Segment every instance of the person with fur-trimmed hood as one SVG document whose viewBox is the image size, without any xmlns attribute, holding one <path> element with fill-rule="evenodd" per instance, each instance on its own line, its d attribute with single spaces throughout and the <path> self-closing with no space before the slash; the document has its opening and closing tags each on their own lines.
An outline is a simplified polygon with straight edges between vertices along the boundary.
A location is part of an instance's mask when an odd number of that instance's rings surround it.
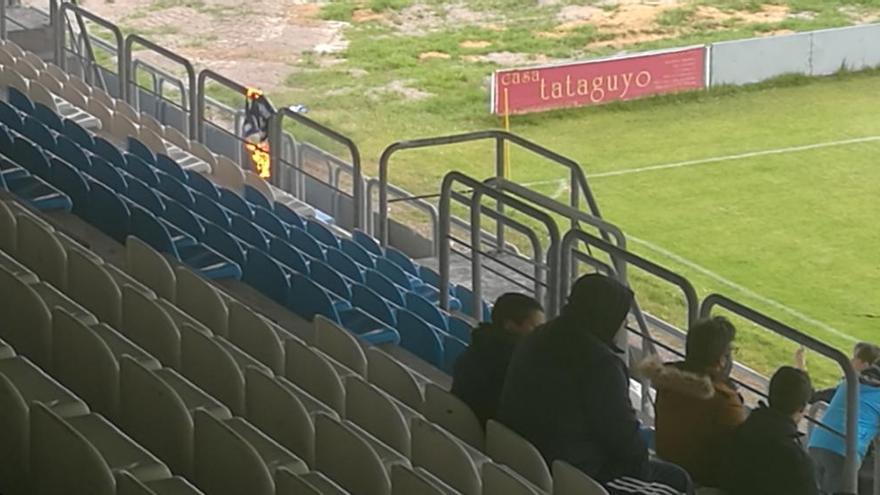
<svg viewBox="0 0 880 495">
<path fill-rule="evenodd" d="M 655 408 L 656 450 L 659 457 L 687 469 L 698 486 L 719 487 L 723 451 L 735 429 L 746 420 L 747 412 L 742 399 L 729 377 L 732 366 L 732 347 L 736 331 L 735 327 L 724 317 L 714 317 L 696 322 L 687 333 L 685 361 L 665 364 L 656 356 L 649 357 L 638 366 L 638 373 L 651 380 L 657 392 Z"/>
</svg>

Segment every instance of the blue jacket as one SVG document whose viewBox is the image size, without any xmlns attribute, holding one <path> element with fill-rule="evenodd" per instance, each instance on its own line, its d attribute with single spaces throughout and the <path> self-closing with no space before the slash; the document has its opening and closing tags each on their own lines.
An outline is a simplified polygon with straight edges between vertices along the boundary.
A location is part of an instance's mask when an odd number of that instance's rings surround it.
<svg viewBox="0 0 880 495">
<path fill-rule="evenodd" d="M 880 432 L 880 367 L 874 366 L 862 372 L 859 385 L 858 446 L 859 460 L 863 459 L 871 442 Z M 846 419 L 845 413 L 846 405 L 846 382 L 842 382 L 838 387 L 821 422 L 825 425 L 839 432 L 844 432 Z M 817 426 L 813 431 L 809 443 L 809 448 L 822 448 L 845 456 L 845 442 L 843 437 Z"/>
</svg>

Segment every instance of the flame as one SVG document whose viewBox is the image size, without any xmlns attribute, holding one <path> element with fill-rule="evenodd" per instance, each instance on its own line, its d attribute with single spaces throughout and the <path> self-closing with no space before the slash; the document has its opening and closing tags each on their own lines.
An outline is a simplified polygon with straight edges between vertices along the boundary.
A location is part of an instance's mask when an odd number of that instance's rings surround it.
<svg viewBox="0 0 880 495">
<path fill-rule="evenodd" d="M 271 164 L 269 150 L 269 144 L 267 140 L 259 143 L 245 143 L 245 148 L 250 154 L 251 160 L 255 167 L 260 177 L 267 179 L 271 177 Z"/>
<path fill-rule="evenodd" d="M 263 93 L 261 90 L 254 88 L 246 88 L 246 96 L 249 100 L 253 100 L 263 95 Z"/>
</svg>

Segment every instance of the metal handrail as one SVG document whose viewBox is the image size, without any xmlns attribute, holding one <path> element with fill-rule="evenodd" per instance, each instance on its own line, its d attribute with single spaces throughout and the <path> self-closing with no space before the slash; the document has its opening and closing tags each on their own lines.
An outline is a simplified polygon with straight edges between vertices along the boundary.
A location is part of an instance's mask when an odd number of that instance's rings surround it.
<svg viewBox="0 0 880 495">
<path fill-rule="evenodd" d="M 111 22 L 88 11 L 72 3 L 66 2 L 62 2 L 56 13 L 57 18 L 53 20 L 55 25 L 55 60 L 57 65 L 61 68 L 67 70 L 65 51 L 65 27 L 67 23 L 67 12 L 71 11 L 76 15 L 83 17 L 103 27 L 111 32 L 116 40 L 117 50 L 117 54 L 123 53 L 123 35 L 119 27 Z M 124 95 L 127 77 L 127 65 L 123 58 L 117 55 L 117 70 L 120 95 Z"/>
<path fill-rule="evenodd" d="M 483 194 L 494 199 L 500 204 L 508 206 L 544 224 L 550 238 L 550 244 L 547 253 L 547 262 L 548 272 L 547 276 L 548 294 L 547 313 L 552 316 L 558 312 L 559 300 L 558 287 L 560 236 L 558 228 L 553 218 L 548 214 L 515 198 L 494 189 L 473 178 L 458 172 L 450 172 L 444 178 L 442 184 L 439 210 L 440 214 L 439 232 L 440 242 L 439 263 L 440 271 L 440 305 L 445 309 L 449 309 L 450 261 L 450 243 L 452 187 L 458 182 L 473 190 L 473 197 L 466 204 L 470 210 L 471 246 L 479 246 L 482 238 L 481 227 L 481 208 L 473 207 L 480 204 Z M 480 257 L 475 250 L 471 260 L 472 268 L 472 285 L 474 316 L 479 322 L 482 318 L 482 286 Z"/>
<path fill-rule="evenodd" d="M 196 126 L 196 131 L 193 138 L 205 144 L 206 140 L 204 125 L 206 110 L 206 97 L 205 90 L 206 84 L 209 79 L 222 85 L 246 97 L 248 88 L 245 86 L 219 73 L 209 69 L 203 69 L 198 74 L 196 80 L 195 104 Z"/>
<path fill-rule="evenodd" d="M 418 199 L 406 202 L 407 204 L 415 208 L 426 212 L 430 218 L 431 230 L 434 236 L 431 255 L 435 256 L 439 249 L 438 240 L 438 234 L 439 214 L 436 206 L 425 200 Z M 375 235 L 375 220 L 372 206 L 373 192 L 379 185 L 378 178 L 368 178 L 366 188 L 366 198 L 365 203 L 367 218 L 365 226 L 371 235 Z M 392 184 L 388 184 L 388 191 L 400 198 L 407 198 L 412 196 L 410 192 Z"/>
<path fill-rule="evenodd" d="M 858 431 L 857 427 L 859 396 L 858 377 L 848 357 L 840 351 L 787 325 L 754 310 L 725 296 L 717 294 L 711 294 L 704 299 L 700 308 L 700 314 L 704 317 L 710 316 L 714 307 L 720 307 L 752 322 L 770 331 L 802 345 L 836 362 L 843 370 L 847 386 L 846 409 L 846 435 L 845 439 L 846 453 L 842 491 L 848 493 L 856 493 L 858 484 L 858 455 L 857 451 Z"/>
<path fill-rule="evenodd" d="M 127 70 L 131 70 L 132 66 L 133 45 L 136 43 L 169 59 L 183 66 L 187 74 L 188 92 L 190 96 L 189 101 L 189 136 L 192 138 L 196 136 L 197 124 L 197 113 L 192 107 L 193 95 L 196 95 L 196 75 L 194 67 L 190 61 L 182 56 L 155 43 L 142 36 L 135 34 L 130 34 L 125 40 L 125 44 L 123 53 L 124 65 Z M 122 87 L 123 91 L 121 94 L 127 102 L 132 103 L 129 88 L 129 84 L 137 82 L 130 80 L 132 73 L 128 72 L 124 78 L 120 76 L 120 80 L 124 82 Z M 184 98 L 186 98 L 186 92 L 184 92 Z"/>
<path fill-rule="evenodd" d="M 353 179 L 353 228 L 360 229 L 364 224 L 363 214 L 364 188 L 364 181 L 361 160 L 361 155 L 358 147 L 352 139 L 311 119 L 300 113 L 294 111 L 287 107 L 281 107 L 270 120 L 270 130 L 269 134 L 270 150 L 270 159 L 272 163 L 281 164 L 280 144 L 283 130 L 282 126 L 285 116 L 343 145 L 348 149 L 352 159 Z M 278 186 L 278 174 L 273 174 L 272 180 L 274 185 Z"/>
<path fill-rule="evenodd" d="M 514 134 L 501 130 L 486 130 L 460 134 L 395 142 L 384 149 L 380 157 L 379 168 L 380 191 L 379 196 L 379 240 L 385 247 L 388 242 L 388 171 L 391 157 L 396 153 L 403 150 L 433 147 L 484 140 L 494 140 L 496 144 L 495 161 L 495 177 L 503 178 L 507 156 L 506 143 L 512 143 L 568 169 L 570 174 L 570 205 L 576 209 L 580 209 L 580 191 L 584 193 L 590 212 L 597 217 L 601 217 L 598 205 L 589 187 L 586 176 L 579 163 L 540 145 Z M 499 250 L 504 244 L 503 226 L 499 225 L 496 234 Z M 499 214 L 503 212 L 503 205 L 498 205 Z M 572 228 L 576 227 L 576 222 L 572 221 Z"/>
</svg>

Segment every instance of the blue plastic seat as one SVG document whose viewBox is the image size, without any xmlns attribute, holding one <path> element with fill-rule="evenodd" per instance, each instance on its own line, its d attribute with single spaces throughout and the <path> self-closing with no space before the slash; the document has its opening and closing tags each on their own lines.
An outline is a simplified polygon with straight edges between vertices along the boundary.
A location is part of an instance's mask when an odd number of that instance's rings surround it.
<svg viewBox="0 0 880 495">
<path fill-rule="evenodd" d="M 14 142 L 13 138 L 5 126 L 0 125 L 0 154 L 9 157 L 14 156 Z M 6 174 L 7 179 L 19 175 L 29 175 L 28 171 L 10 159 L 5 160 L 0 160 L 0 173 Z"/>
<path fill-rule="evenodd" d="M 29 115 L 24 118 L 24 133 L 33 143 L 47 151 L 54 151 L 56 147 L 56 138 L 46 125 L 34 117 Z"/>
<path fill-rule="evenodd" d="M 23 131 L 23 125 L 22 116 L 16 108 L 4 101 L 0 101 L 0 122 L 12 129 L 19 132 Z"/>
<path fill-rule="evenodd" d="M 226 231 L 215 224 L 211 223 L 204 226 L 205 232 L 203 239 L 203 243 L 222 255 L 236 263 L 240 266 L 246 266 L 246 255 L 241 245 Z"/>
<path fill-rule="evenodd" d="M 192 189 L 202 193 L 216 201 L 220 201 L 220 192 L 216 185 L 201 173 L 191 170 L 186 173 L 186 178 L 185 183 Z"/>
<path fill-rule="evenodd" d="M 341 326 L 347 330 L 356 335 L 362 340 L 373 345 L 389 344 L 398 345 L 400 341 L 400 336 L 397 330 L 364 311 L 358 308 L 352 308 L 340 312 Z"/>
<path fill-rule="evenodd" d="M 78 216 L 82 216 L 87 212 L 89 192 L 89 187 L 85 178 L 81 172 L 69 164 L 57 158 L 51 158 L 51 183 L 60 190 L 69 196 L 73 204 L 72 212 Z"/>
<path fill-rule="evenodd" d="M 139 140 L 130 136 L 127 139 L 127 144 L 128 152 L 140 158 L 151 165 L 155 165 L 156 161 L 155 155 L 153 153 L 148 147 Z"/>
<path fill-rule="evenodd" d="M 131 233 L 159 251 L 169 254 L 198 271 L 202 275 L 209 279 L 242 278 L 241 266 L 206 246 L 199 244 L 178 248 L 174 243 L 165 225 L 144 208 L 134 207 L 131 217 Z"/>
<path fill-rule="evenodd" d="M 200 193 L 195 192 L 191 195 L 195 198 L 195 203 L 192 207 L 193 211 L 208 221 L 218 225 L 224 229 L 228 229 L 231 224 L 231 220 L 227 211 L 214 201 Z"/>
<path fill-rule="evenodd" d="M 121 194 L 126 192 L 128 187 L 127 181 L 121 170 L 115 167 L 108 161 L 98 156 L 91 156 L 91 166 L 88 172 L 93 178 L 99 181 L 117 193 Z"/>
<path fill-rule="evenodd" d="M 195 208 L 196 199 L 192 190 L 187 187 L 184 183 L 167 174 L 157 172 L 156 175 L 158 179 L 158 189 L 164 194 L 187 207 L 191 208 Z"/>
<path fill-rule="evenodd" d="M 400 306 L 404 306 L 404 299 L 397 285 L 381 273 L 373 269 L 367 269 L 365 272 L 365 284 L 370 288 L 392 303 Z"/>
<path fill-rule="evenodd" d="M 38 102 L 34 103 L 34 109 L 33 116 L 50 128 L 51 128 L 58 132 L 64 132 L 64 126 L 62 121 L 58 114 L 50 108 L 43 104 Z"/>
<path fill-rule="evenodd" d="M 450 374 L 453 373 L 455 364 L 461 354 L 467 349 L 468 345 L 464 342 L 448 334 L 443 336 L 444 354 L 444 364 L 442 370 Z"/>
<path fill-rule="evenodd" d="M 385 249 L 385 258 L 389 260 L 397 265 L 410 275 L 414 277 L 420 277 L 419 269 L 409 256 L 390 246 Z"/>
<path fill-rule="evenodd" d="M 32 115 L 34 112 L 34 105 L 31 99 L 23 93 L 17 89 L 12 87 L 7 87 L 8 95 L 8 103 L 18 110 L 27 114 Z"/>
<path fill-rule="evenodd" d="M 63 134 L 75 142 L 83 148 L 93 152 L 94 148 L 94 140 L 88 131 L 71 119 L 64 119 L 63 124 L 64 127 Z"/>
<path fill-rule="evenodd" d="M 305 223 L 301 216 L 284 204 L 277 202 L 274 205 L 274 212 L 281 220 L 283 222 L 291 226 L 305 229 Z"/>
<path fill-rule="evenodd" d="M 306 231 L 314 237 L 319 242 L 327 246 L 336 248 L 340 247 L 338 239 L 326 226 L 319 222 L 311 219 L 306 219 Z"/>
<path fill-rule="evenodd" d="M 125 171 L 131 175 L 145 182 L 149 185 L 154 188 L 159 186 L 159 177 L 154 168 L 147 162 L 138 156 L 128 152 L 124 154 L 126 164 L 125 167 Z"/>
<path fill-rule="evenodd" d="M 112 143 L 101 137 L 95 137 L 93 151 L 110 163 L 119 168 L 125 169 L 127 164 L 125 158 L 120 150 Z"/>
<path fill-rule="evenodd" d="M 244 197 L 247 202 L 252 204 L 258 206 L 269 209 L 273 208 L 272 207 L 272 203 L 260 192 L 256 189 L 249 185 L 245 185 L 244 191 L 245 193 Z"/>
<path fill-rule="evenodd" d="M 463 286 L 456 286 L 455 293 L 456 298 L 460 301 L 460 310 L 465 314 L 470 316 L 474 315 L 473 295 L 472 291 Z M 489 321 L 490 317 L 490 306 L 484 301 L 482 301 L 482 317 L 481 321 Z"/>
<path fill-rule="evenodd" d="M 430 324 L 444 331 L 448 331 L 448 321 L 447 316 L 443 314 L 437 306 L 423 297 L 413 292 L 408 292 L 405 296 L 405 307 L 416 314 Z"/>
<path fill-rule="evenodd" d="M 328 292 L 303 274 L 293 273 L 290 278 L 290 291 L 287 303 L 289 309 L 308 321 L 312 321 L 316 315 L 321 315 L 337 323 L 342 323 L 337 308 Z"/>
<path fill-rule="evenodd" d="M 350 257 L 340 250 L 335 248 L 329 248 L 326 252 L 327 263 L 337 271 L 346 277 L 358 283 L 364 283 L 364 277 L 362 271 L 354 261 Z"/>
<path fill-rule="evenodd" d="M 450 316 L 448 319 L 448 333 L 460 340 L 470 345 L 472 338 L 471 334 L 473 330 L 469 322 L 455 316 Z"/>
<path fill-rule="evenodd" d="M 249 219 L 253 219 L 253 212 L 251 208 L 243 198 L 231 190 L 227 189 L 221 189 L 219 203 L 224 207 L 237 214 Z"/>
<path fill-rule="evenodd" d="M 265 235 L 249 220 L 239 215 L 232 215 L 231 232 L 240 240 L 261 251 L 268 252 L 269 248 L 269 242 Z"/>
<path fill-rule="evenodd" d="M 293 228 L 290 233 L 290 238 L 291 244 L 305 254 L 314 258 L 322 260 L 326 259 L 323 250 L 316 240 L 308 233 L 304 230 Z"/>
<path fill-rule="evenodd" d="M 391 309 L 386 301 L 376 292 L 370 288 L 364 285 L 354 283 L 351 287 L 351 291 L 352 295 L 351 302 L 353 306 L 359 308 L 395 329 L 396 327 L 396 319 Z"/>
<path fill-rule="evenodd" d="M 204 238 L 204 227 L 197 217 L 187 208 L 172 199 L 169 198 L 164 200 L 165 206 L 165 210 L 162 219 L 172 224 L 177 228 L 200 241 Z"/>
<path fill-rule="evenodd" d="M 319 260 L 313 260 L 309 265 L 310 275 L 314 281 L 340 298 L 347 300 L 351 300 L 351 291 L 349 286 L 342 276 L 331 267 L 325 263 Z"/>
<path fill-rule="evenodd" d="M 71 211 L 73 206 L 71 199 L 65 194 L 54 187 L 41 178 L 32 175 L 16 174 L 10 177 L 0 173 L 0 188 L 10 192 L 28 202 L 35 208 L 41 211 L 51 211 L 56 210 Z"/>
<path fill-rule="evenodd" d="M 85 218 L 88 222 L 118 242 L 124 243 L 125 238 L 129 232 L 130 215 L 128 207 L 118 194 L 105 185 L 95 180 L 88 181 L 89 189 L 88 212 Z"/>
<path fill-rule="evenodd" d="M 407 289 L 416 289 L 424 285 L 421 279 L 407 274 L 400 266 L 387 259 L 387 258 L 382 257 L 376 259 L 376 270 L 383 274 L 396 284 Z"/>
<path fill-rule="evenodd" d="M 157 169 L 183 182 L 187 181 L 187 174 L 178 163 L 166 155 L 159 153 L 156 156 L 155 165 Z"/>
<path fill-rule="evenodd" d="M 164 203 L 157 193 L 148 185 L 135 177 L 132 177 L 127 181 L 128 187 L 124 195 L 135 203 L 157 216 L 162 216 L 165 209 Z"/>
<path fill-rule="evenodd" d="M 400 346 L 422 359 L 439 368 L 444 367 L 444 348 L 439 331 L 417 315 L 405 309 L 400 309 L 397 313 L 398 322 L 396 328 L 400 336 Z"/>
<path fill-rule="evenodd" d="M 275 236 L 280 237 L 286 240 L 289 239 L 289 228 L 271 211 L 261 207 L 254 207 L 254 222 L 261 228 Z"/>
<path fill-rule="evenodd" d="M 353 241 L 345 238 L 340 238 L 341 250 L 352 258 L 356 262 L 366 267 L 371 268 L 375 268 L 375 261 L 374 256 L 369 253 L 365 248 Z"/>
<path fill-rule="evenodd" d="M 440 275 L 434 270 L 421 264 L 418 268 L 418 274 L 420 279 L 425 283 L 438 290 L 440 286 Z M 454 294 L 455 286 L 450 281 L 449 288 L 450 294 Z"/>
<path fill-rule="evenodd" d="M 283 305 L 287 302 L 290 290 L 290 282 L 281 265 L 267 254 L 257 251 L 249 251 L 242 280 L 252 287 L 276 302 Z"/>
<path fill-rule="evenodd" d="M 55 149 L 55 153 L 72 165 L 80 169 L 80 163 L 89 163 L 89 156 L 77 143 L 63 135 L 57 135 L 56 140 L 57 144 Z"/>
<path fill-rule="evenodd" d="M 270 250 L 271 256 L 286 266 L 295 271 L 304 274 L 309 274 L 309 268 L 305 260 L 300 252 L 281 238 L 277 237 L 271 241 Z"/>
<path fill-rule="evenodd" d="M 36 175 L 45 179 L 49 177 L 50 166 L 47 158 L 43 151 L 37 147 L 24 137 L 17 137 L 14 141 L 12 158 L 16 163 L 29 171 L 32 175 Z"/>
<path fill-rule="evenodd" d="M 354 230 L 352 234 L 352 240 L 369 252 L 375 256 L 384 256 L 384 251 L 377 241 L 371 236 L 359 230 Z"/>
</svg>

